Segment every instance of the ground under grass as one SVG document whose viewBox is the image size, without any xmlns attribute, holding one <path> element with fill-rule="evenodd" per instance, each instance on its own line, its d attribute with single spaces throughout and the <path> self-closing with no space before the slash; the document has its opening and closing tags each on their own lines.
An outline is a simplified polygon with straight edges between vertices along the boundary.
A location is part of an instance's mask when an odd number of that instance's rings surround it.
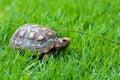
<svg viewBox="0 0 120 80">
<path fill-rule="evenodd" d="M 62 37 L 66 36 L 70 38 L 71 42 L 70 46 L 65 50 L 57 52 L 55 53 L 59 55 L 57 55 L 54 59 L 51 55 L 48 59 L 47 57 L 48 63 L 46 65 L 45 60 L 41 61 L 39 61 L 36 59 L 32 60 L 31 53 L 35 53 L 28 50 L 24 51 L 25 55 L 19 55 L 20 51 L 17 51 L 12 48 L 8 47 L 8 44 L 11 37 L 15 30 L 22 25 L 27 23 L 38 24 L 45 26 L 47 26 L 50 28 L 61 28 L 80 31 L 84 31 L 90 33 L 102 36 L 111 39 L 115 41 L 120 42 L 120 0 L 112 0 L 114 1 L 108 0 L 0 0 L 0 80 L 36 80 L 107 80 L 119 80 L 120 78 L 120 45 L 115 44 L 115 43 L 94 37 L 93 36 L 69 31 L 65 31 L 60 29 L 59 30 L 55 30 L 60 37 Z"/>
</svg>

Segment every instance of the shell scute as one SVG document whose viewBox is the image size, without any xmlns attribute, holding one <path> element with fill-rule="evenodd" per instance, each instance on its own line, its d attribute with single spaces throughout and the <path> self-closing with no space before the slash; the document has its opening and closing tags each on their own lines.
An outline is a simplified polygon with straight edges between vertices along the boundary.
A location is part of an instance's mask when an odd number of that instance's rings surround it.
<svg viewBox="0 0 120 80">
<path fill-rule="evenodd" d="M 37 39 L 37 41 L 41 41 L 45 39 L 45 36 L 41 34 L 40 34 Z"/>
<path fill-rule="evenodd" d="M 36 37 L 35 36 L 36 33 L 32 31 L 30 33 L 29 31 L 28 37 L 27 35 L 28 39 L 32 40 Z"/>
<path fill-rule="evenodd" d="M 26 30 L 21 30 L 23 31 L 19 31 L 19 37 L 22 38 L 23 38 L 26 32 Z"/>
</svg>

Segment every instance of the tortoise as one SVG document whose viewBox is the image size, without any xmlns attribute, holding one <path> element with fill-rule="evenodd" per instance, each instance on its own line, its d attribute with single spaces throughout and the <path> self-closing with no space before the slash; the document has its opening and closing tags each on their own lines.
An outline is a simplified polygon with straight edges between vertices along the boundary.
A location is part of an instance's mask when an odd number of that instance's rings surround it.
<svg viewBox="0 0 120 80">
<path fill-rule="evenodd" d="M 14 33 L 10 40 L 9 45 L 10 46 L 16 49 L 25 49 L 27 48 L 31 50 L 36 50 L 37 52 L 37 54 L 41 55 L 43 55 L 41 56 L 45 58 L 48 54 L 49 53 L 51 52 L 49 51 L 57 51 L 63 49 L 65 49 L 70 43 L 70 39 L 68 37 L 60 38 L 57 36 L 56 32 L 49 28 L 41 26 L 37 24 L 24 24 L 24 25 L 18 28 Z"/>
</svg>

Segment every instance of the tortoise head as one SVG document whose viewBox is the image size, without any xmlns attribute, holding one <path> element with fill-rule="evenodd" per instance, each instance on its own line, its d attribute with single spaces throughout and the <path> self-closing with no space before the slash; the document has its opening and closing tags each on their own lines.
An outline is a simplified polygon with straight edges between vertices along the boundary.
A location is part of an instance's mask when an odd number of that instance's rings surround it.
<svg viewBox="0 0 120 80">
<path fill-rule="evenodd" d="M 58 38 L 58 40 L 56 42 L 55 49 L 58 50 L 66 48 L 68 45 L 69 47 L 70 42 L 70 39 L 66 37 L 62 38 Z"/>
</svg>

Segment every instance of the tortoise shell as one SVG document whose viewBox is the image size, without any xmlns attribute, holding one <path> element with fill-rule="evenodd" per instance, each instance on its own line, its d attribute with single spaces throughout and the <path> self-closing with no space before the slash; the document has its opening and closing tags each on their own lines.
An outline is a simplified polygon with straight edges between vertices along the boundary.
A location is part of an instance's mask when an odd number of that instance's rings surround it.
<svg viewBox="0 0 120 80">
<path fill-rule="evenodd" d="M 26 24 L 22 26 L 16 30 L 11 39 L 9 45 L 13 47 L 19 49 L 17 48 L 21 48 L 23 49 L 27 48 L 32 50 L 35 49 L 39 51 L 40 51 L 41 54 L 46 53 L 47 53 L 52 49 L 55 47 L 56 43 L 56 42 L 58 38 L 55 32 L 52 30 L 48 28 L 37 25 L 30 24 Z"/>
</svg>

